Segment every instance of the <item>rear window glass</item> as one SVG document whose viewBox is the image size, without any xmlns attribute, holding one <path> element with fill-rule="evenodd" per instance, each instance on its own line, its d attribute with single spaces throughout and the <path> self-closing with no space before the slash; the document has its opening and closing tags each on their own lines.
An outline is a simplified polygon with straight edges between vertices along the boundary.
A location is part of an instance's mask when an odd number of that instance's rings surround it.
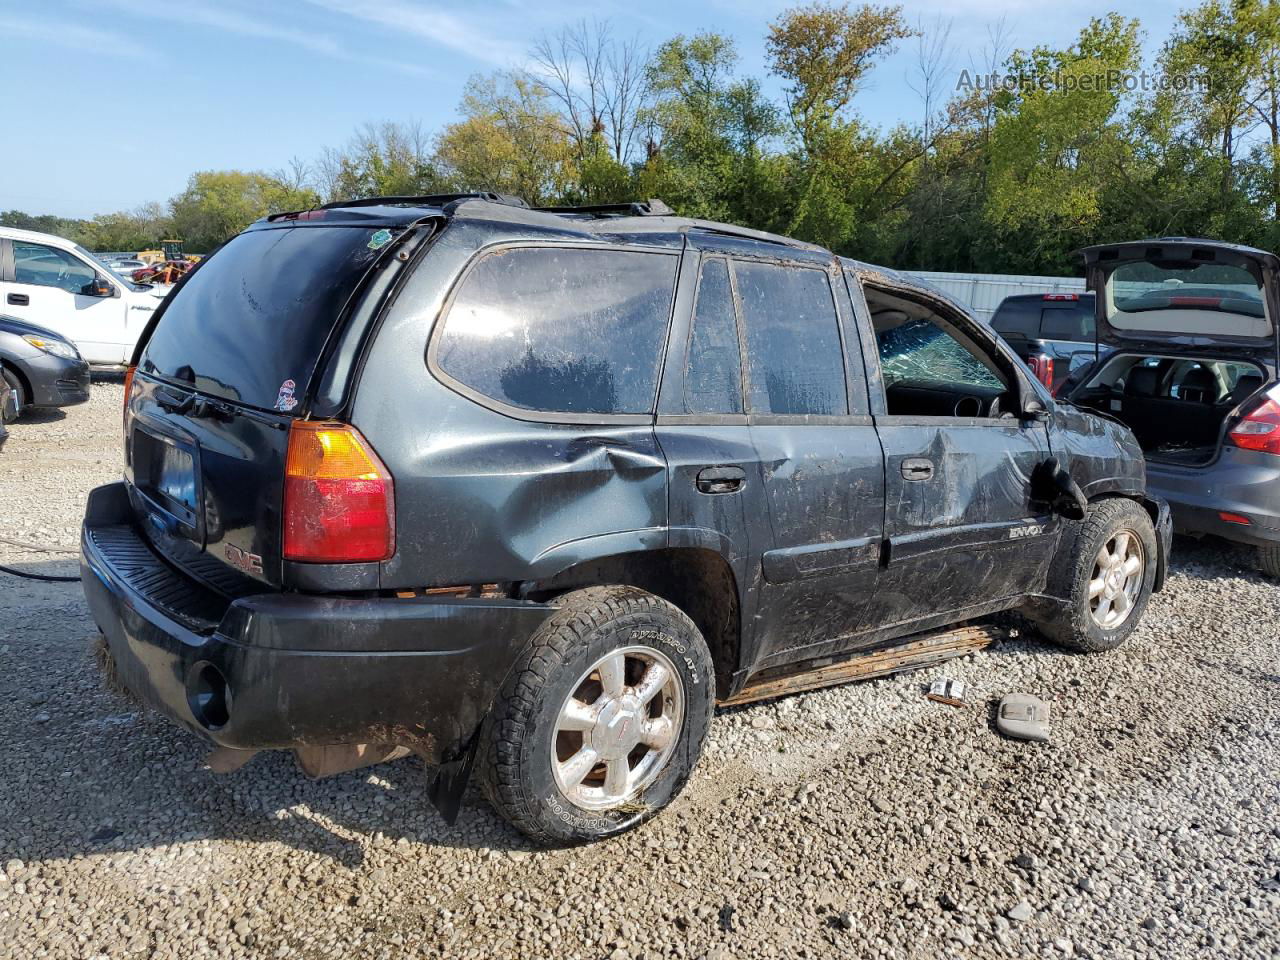
<svg viewBox="0 0 1280 960">
<path fill-rule="evenodd" d="M 1090 304 L 1076 305 L 1064 307 L 1046 307 L 1041 312 L 1041 338 L 1051 340 L 1090 342 L 1094 341 L 1094 323 Z"/>
<path fill-rule="evenodd" d="M 255 230 L 237 236 L 201 264 L 169 302 L 141 358 L 144 371 L 193 383 L 198 390 L 265 409 L 291 410 L 305 390 L 327 338 L 359 282 L 379 255 L 375 227 L 293 227 Z"/>
<path fill-rule="evenodd" d="M 1026 338 L 1038 338 L 1039 311 L 1035 308 L 1040 304 L 1021 300 L 1005 299 L 997 309 L 991 320 L 992 328 L 1002 335 Z"/>
<path fill-rule="evenodd" d="M 780 415 L 844 415 L 848 413 L 847 390 L 837 316 L 828 276 L 823 270 L 754 262 L 738 261 L 734 267 L 742 309 L 748 356 L 748 399 L 750 412 Z"/>
<path fill-rule="evenodd" d="M 1226 263 L 1189 263 L 1181 261 L 1139 261 L 1119 264 L 1106 278 L 1107 316 L 1111 325 L 1119 330 L 1212 334 L 1231 336 L 1267 337 L 1272 329 L 1267 317 L 1261 281 L 1245 267 Z"/>
<path fill-rule="evenodd" d="M 558 247 L 512 248 L 485 256 L 467 274 L 451 306 L 434 354 L 439 369 L 463 386 L 503 404 L 531 411 L 582 414 L 645 414 L 653 411 L 660 364 L 666 338 L 677 263 L 674 254 Z"/>
</svg>

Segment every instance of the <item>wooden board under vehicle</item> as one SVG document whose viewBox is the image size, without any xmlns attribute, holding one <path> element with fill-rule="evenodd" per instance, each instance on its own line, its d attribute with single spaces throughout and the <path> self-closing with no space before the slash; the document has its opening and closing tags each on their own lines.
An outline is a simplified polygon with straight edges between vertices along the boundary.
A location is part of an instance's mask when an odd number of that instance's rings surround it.
<svg viewBox="0 0 1280 960">
<path fill-rule="evenodd" d="M 909 642 L 792 674 L 771 677 L 750 683 L 740 693 L 719 702 L 721 706 L 734 706 L 924 667 L 982 650 L 1008 634 L 1006 630 L 990 625 L 971 625 L 919 635 Z"/>
</svg>

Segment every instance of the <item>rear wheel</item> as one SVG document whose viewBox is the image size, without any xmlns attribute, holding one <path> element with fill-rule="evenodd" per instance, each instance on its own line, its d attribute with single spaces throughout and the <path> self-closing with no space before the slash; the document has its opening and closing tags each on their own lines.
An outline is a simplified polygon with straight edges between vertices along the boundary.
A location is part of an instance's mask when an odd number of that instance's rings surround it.
<svg viewBox="0 0 1280 960">
<path fill-rule="evenodd" d="M 559 599 L 560 609 L 540 627 L 509 677 L 482 734 L 481 781 L 495 809 L 517 828 L 541 843 L 587 842 L 627 830 L 653 816 L 678 794 L 697 760 L 709 725 L 714 699 L 714 676 L 707 646 L 694 624 L 678 608 L 651 594 L 631 587 L 596 587 L 573 592 Z"/>
<path fill-rule="evenodd" d="M 1040 621 L 1042 632 L 1063 646 L 1085 652 L 1107 651 L 1119 646 L 1137 625 L 1148 603 L 1155 575 L 1157 550 L 1154 528 L 1148 514 L 1141 506 L 1127 499 L 1110 499 L 1092 503 L 1067 556 L 1061 557 L 1055 571 L 1058 592 L 1067 596 L 1067 608 L 1061 615 Z"/>
<path fill-rule="evenodd" d="M 1263 573 L 1274 578 L 1280 579 L 1280 544 L 1271 544 L 1258 547 L 1258 564 Z"/>
<path fill-rule="evenodd" d="M 13 406 L 13 413 L 5 417 L 4 422 L 9 423 L 18 419 L 27 406 L 27 397 L 21 381 L 14 372 L 6 368 L 1 368 L 0 374 L 8 385 L 13 394 L 14 399 Z"/>
</svg>

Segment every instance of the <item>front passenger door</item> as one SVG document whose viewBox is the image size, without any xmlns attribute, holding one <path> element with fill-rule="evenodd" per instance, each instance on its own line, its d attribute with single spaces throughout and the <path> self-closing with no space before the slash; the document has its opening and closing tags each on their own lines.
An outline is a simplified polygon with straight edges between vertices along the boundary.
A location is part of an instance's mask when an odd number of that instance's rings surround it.
<svg viewBox="0 0 1280 960">
<path fill-rule="evenodd" d="M 876 422 L 885 455 L 887 561 L 878 596 L 887 622 L 922 629 L 989 612 L 1007 598 L 1024 595 L 1043 573 L 1056 545 L 1057 523 L 1046 504 L 1033 497 L 1032 476 L 1050 454 L 1046 423 L 1021 417 L 1020 403 L 1010 402 L 1030 391 L 1020 361 L 965 316 L 922 298 L 909 310 L 915 291 L 887 289 L 877 308 L 877 289 L 866 287 L 865 302 L 877 342 Z M 851 277 L 851 291 L 858 293 L 856 278 Z"/>
<path fill-rule="evenodd" d="M 4 296 L 0 311 L 48 328 L 70 339 L 90 363 L 120 364 L 125 362 L 125 321 L 127 306 L 122 298 L 88 296 L 80 292 L 100 274 L 95 268 L 69 251 L 40 243 L 14 239 L 10 241 L 12 270 L 3 283 Z"/>
</svg>

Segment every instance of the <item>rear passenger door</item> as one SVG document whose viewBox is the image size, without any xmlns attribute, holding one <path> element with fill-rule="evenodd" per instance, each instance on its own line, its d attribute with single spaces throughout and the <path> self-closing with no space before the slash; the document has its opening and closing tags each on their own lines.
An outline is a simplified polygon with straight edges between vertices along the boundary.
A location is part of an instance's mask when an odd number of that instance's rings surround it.
<svg viewBox="0 0 1280 960">
<path fill-rule="evenodd" d="M 668 470 L 669 543 L 674 547 L 708 550 L 727 560 L 737 585 L 742 636 L 749 639 L 759 591 L 761 557 L 770 540 L 762 470 L 745 411 L 738 319 L 733 298 L 728 257 L 714 246 L 702 251 L 691 243 L 683 258 L 655 430 Z M 737 661 L 717 664 L 723 674 L 736 673 L 743 665 Z"/>
<path fill-rule="evenodd" d="M 883 453 L 869 412 L 866 379 L 849 301 L 841 285 L 839 269 L 829 254 L 805 252 L 773 260 L 742 256 L 732 257 L 732 277 L 739 311 L 745 357 L 744 386 L 752 439 L 760 461 L 771 539 L 761 558 L 761 599 L 755 622 L 755 667 L 762 669 L 840 652 L 856 646 L 856 637 L 876 624 L 875 601 L 883 526 L 884 474 Z"/>
</svg>

